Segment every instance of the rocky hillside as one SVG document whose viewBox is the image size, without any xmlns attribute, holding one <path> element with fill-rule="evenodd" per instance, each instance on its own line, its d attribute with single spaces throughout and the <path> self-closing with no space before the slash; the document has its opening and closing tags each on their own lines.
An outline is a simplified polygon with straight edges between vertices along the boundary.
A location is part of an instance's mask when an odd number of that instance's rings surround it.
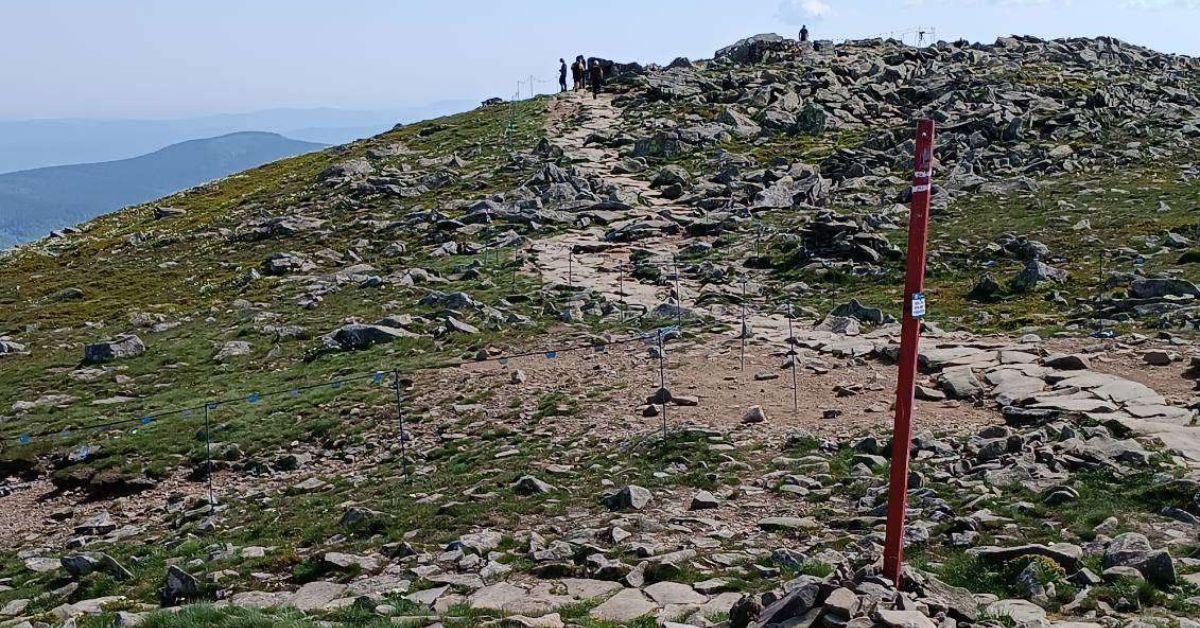
<svg viewBox="0 0 1200 628">
<path fill-rule="evenodd" d="M 677 59 L 665 67 L 616 62 L 601 98 L 580 93 L 488 106 L 259 168 L 84 224 L 77 232 L 27 245 L 0 257 L 0 469 L 3 473 L 0 612 L 15 624 L 274 625 L 356 624 L 578 626 L 802 626 L 1125 625 L 1134 620 L 1185 626 L 1200 610 L 1200 428 L 1195 427 L 1200 264 L 1200 62 L 1103 39 L 942 44 L 918 49 L 887 41 L 807 44 L 761 35 L 719 50 L 711 60 Z M 887 473 L 914 120 L 926 115 L 939 123 L 925 326 L 907 552 L 912 573 L 899 591 L 878 576 Z"/>
</svg>

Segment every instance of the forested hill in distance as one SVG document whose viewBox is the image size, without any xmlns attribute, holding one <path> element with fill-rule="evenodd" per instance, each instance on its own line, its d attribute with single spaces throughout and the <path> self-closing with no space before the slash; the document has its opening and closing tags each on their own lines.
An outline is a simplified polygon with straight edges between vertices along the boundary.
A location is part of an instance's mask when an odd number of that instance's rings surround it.
<svg viewBox="0 0 1200 628">
<path fill-rule="evenodd" d="M 139 157 L 114 161 L 50 167 L 0 174 L 0 248 L 7 248 L 19 243 L 45 236 L 52 230 L 64 228 L 121 208 L 159 198 L 190 187 L 283 158 L 321 149 L 323 144 L 294 140 L 274 133 L 240 132 L 217 137 L 185 141 Z"/>
</svg>

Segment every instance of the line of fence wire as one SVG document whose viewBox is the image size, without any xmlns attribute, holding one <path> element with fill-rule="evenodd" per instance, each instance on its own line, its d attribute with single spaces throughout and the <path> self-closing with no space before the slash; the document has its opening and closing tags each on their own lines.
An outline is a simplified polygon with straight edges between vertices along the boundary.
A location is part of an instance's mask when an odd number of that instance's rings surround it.
<svg viewBox="0 0 1200 628">
<path fill-rule="evenodd" d="M 646 402 L 661 408 L 661 436 L 666 441 L 670 425 L 668 417 L 669 407 L 673 400 L 667 381 L 667 340 L 681 337 L 685 327 L 706 321 L 684 314 L 679 258 L 673 254 L 644 257 L 617 265 L 620 303 L 625 306 L 624 276 L 628 269 L 653 264 L 658 258 L 664 266 L 669 262 L 672 273 L 661 275 L 673 283 L 677 312 L 674 325 L 661 325 L 651 329 L 638 331 L 625 338 L 609 340 L 591 338 L 580 342 L 564 343 L 535 350 L 482 356 L 471 360 L 455 359 L 402 368 L 390 367 L 342 376 L 320 382 L 298 381 L 270 389 L 200 401 L 195 404 L 156 411 L 129 418 L 110 420 L 83 426 L 23 433 L 16 436 L 0 435 L 0 446 L 15 441 L 22 445 L 50 437 L 68 437 L 86 433 L 106 431 L 130 425 L 150 426 L 166 419 L 193 417 L 199 409 L 203 411 L 206 467 L 210 507 L 216 508 L 212 451 L 211 412 L 221 407 L 239 403 L 255 405 L 266 399 L 284 395 L 296 398 L 303 392 L 319 389 L 339 390 L 350 384 L 367 381 L 381 385 L 391 374 L 401 457 L 405 477 L 409 477 L 407 449 L 409 437 L 405 427 L 401 375 L 446 368 L 492 363 L 507 365 L 512 361 L 537 357 L 553 359 L 563 354 L 585 351 L 607 354 L 609 348 L 638 343 L 654 345 L 649 357 L 658 361 L 658 389 Z M 792 329 L 792 312 L 788 307 L 788 357 L 792 371 L 793 405 L 798 412 L 795 339 Z M 746 291 L 747 276 L 739 278 L 742 290 L 742 306 L 739 335 L 742 341 L 740 370 L 745 371 L 745 347 L 747 338 Z M 91 448 L 86 444 L 74 453 L 80 459 L 87 459 Z M 567 279 L 574 285 L 569 262 Z M 573 258 L 575 251 L 568 249 L 568 259 Z M 660 322 L 671 317 L 655 317 Z M 626 313 L 622 308 L 622 321 Z"/>
</svg>

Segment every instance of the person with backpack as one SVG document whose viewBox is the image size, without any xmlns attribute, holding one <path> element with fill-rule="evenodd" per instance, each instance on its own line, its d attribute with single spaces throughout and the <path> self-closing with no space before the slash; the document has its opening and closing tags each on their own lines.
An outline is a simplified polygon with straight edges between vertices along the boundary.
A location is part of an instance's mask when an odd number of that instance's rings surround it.
<svg viewBox="0 0 1200 628">
<path fill-rule="evenodd" d="M 593 99 L 597 98 L 602 86 L 604 77 L 604 71 L 599 59 L 591 59 L 590 77 L 591 87 L 593 94 Z"/>
<path fill-rule="evenodd" d="M 573 87 L 574 91 L 578 91 L 584 87 L 584 83 L 585 65 L 583 56 L 579 55 L 571 66 L 573 81 Z"/>
</svg>

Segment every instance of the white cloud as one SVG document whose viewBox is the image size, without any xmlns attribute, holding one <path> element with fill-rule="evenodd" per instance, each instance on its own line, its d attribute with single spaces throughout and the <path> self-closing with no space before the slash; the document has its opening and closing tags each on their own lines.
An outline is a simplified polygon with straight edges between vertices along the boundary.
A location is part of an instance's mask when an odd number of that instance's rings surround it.
<svg viewBox="0 0 1200 628">
<path fill-rule="evenodd" d="M 807 21 L 818 21 L 835 13 L 833 6 L 824 0 L 782 0 L 779 5 L 778 12 L 778 17 L 785 22 L 795 24 L 803 23 Z"/>
<path fill-rule="evenodd" d="M 802 3 L 802 8 L 806 13 L 815 18 L 820 18 L 832 12 L 832 7 L 821 0 L 804 0 Z"/>
</svg>

